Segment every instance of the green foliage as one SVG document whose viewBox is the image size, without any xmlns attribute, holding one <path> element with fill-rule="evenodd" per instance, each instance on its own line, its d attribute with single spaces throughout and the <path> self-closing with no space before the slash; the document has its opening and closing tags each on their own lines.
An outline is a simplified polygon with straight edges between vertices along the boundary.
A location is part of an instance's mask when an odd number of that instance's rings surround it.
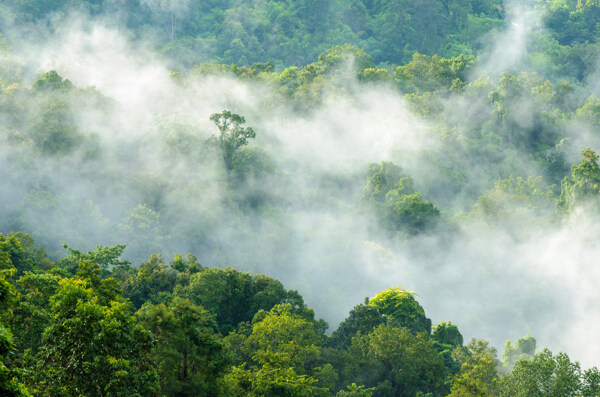
<svg viewBox="0 0 600 397">
<path fill-rule="evenodd" d="M 163 303 L 157 304 L 145 303 L 136 315 L 140 323 L 154 335 L 156 342 L 152 351 L 151 356 L 158 365 L 157 369 L 161 387 L 161 393 L 171 396 L 200 394 L 206 396 L 215 396 L 220 395 L 218 380 L 226 368 L 227 362 L 226 354 L 219 337 L 215 332 L 216 324 L 212 315 L 204 309 L 195 305 L 188 300 L 175 297 L 168 305 Z"/>
<path fill-rule="evenodd" d="M 193 302 L 205 308 L 216 316 L 219 331 L 224 334 L 231 332 L 238 324 L 252 320 L 256 313 L 262 310 L 268 311 L 276 305 L 282 303 L 290 303 L 295 311 L 302 314 L 306 318 L 314 320 L 314 312 L 306 308 L 302 299 L 295 291 L 286 291 L 280 282 L 271 278 L 262 275 L 254 276 L 230 268 L 222 269 L 211 268 L 192 275 L 188 285 L 178 290 L 178 295 L 189 299 Z"/>
<path fill-rule="evenodd" d="M 162 54 L 187 66 L 210 60 L 227 64 L 249 65 L 268 61 L 275 65 L 300 65 L 308 63 L 327 48 L 349 43 L 364 48 L 374 55 L 375 61 L 399 64 L 409 61 L 414 51 L 429 54 L 438 53 L 455 55 L 458 50 L 468 53 L 481 48 L 480 37 L 503 24 L 503 11 L 500 0 L 465 0 L 373 1 L 369 0 L 319 1 L 312 0 L 292 1 L 288 0 L 280 1 L 273 0 L 251 3 L 239 3 L 217 0 L 199 2 L 122 1 L 60 0 L 46 0 L 14 1 L 4 7 L 17 23 L 42 25 L 49 14 L 74 11 L 102 18 L 110 16 L 117 27 L 138 36 L 147 31 L 154 39 L 154 44 Z M 589 29 L 578 29 L 574 33 L 587 33 L 592 27 L 588 22 Z M 585 8 L 586 13 L 593 8 Z"/>
<path fill-rule="evenodd" d="M 303 375 L 298 375 L 293 368 L 272 368 L 268 367 L 263 367 L 256 371 L 248 371 L 241 367 L 234 367 L 231 373 L 226 376 L 225 380 L 228 390 L 228 395 L 233 396 L 246 397 L 273 396 L 324 397 L 330 395 L 327 390 L 318 386 L 318 381 L 311 376 Z"/>
<path fill-rule="evenodd" d="M 452 324 L 451 322 L 443 322 L 437 325 L 436 325 L 432 333 L 432 338 L 442 344 L 446 345 L 450 345 L 454 347 L 458 347 L 462 346 L 463 342 L 463 337 L 459 330 L 457 326 Z"/>
<path fill-rule="evenodd" d="M 41 101 L 39 110 L 32 120 L 29 135 L 37 149 L 45 154 L 52 155 L 65 155 L 73 152 L 76 147 L 83 141 L 75 123 L 74 116 L 71 105 L 63 99 L 47 98 Z"/>
<path fill-rule="evenodd" d="M 499 365 L 495 348 L 489 347 L 488 341 L 472 339 L 469 343 L 466 350 L 459 349 L 455 350 L 455 356 L 462 364 L 459 373 L 452 380 L 450 396 L 457 397 L 486 397 L 497 396 L 499 391 L 499 384 L 500 380 L 497 369 Z"/>
<path fill-rule="evenodd" d="M 598 164 L 598 155 L 593 151 L 588 148 L 582 151 L 583 158 L 580 164 L 576 165 L 571 168 L 572 178 L 565 177 L 562 182 L 561 187 L 561 194 L 558 203 L 559 208 L 568 213 L 574 210 L 577 206 L 589 204 L 594 205 L 600 190 L 600 168 Z"/>
<path fill-rule="evenodd" d="M 380 313 L 384 315 L 395 325 L 406 328 L 415 333 L 425 332 L 428 336 L 431 332 L 431 320 L 425 316 L 425 311 L 415 298 L 416 293 L 398 288 L 390 288 L 379 293 L 369 300 L 368 305 L 376 308 Z"/>
<path fill-rule="evenodd" d="M 32 86 L 33 89 L 38 91 L 49 90 L 61 90 L 66 91 L 72 89 L 73 87 L 72 83 L 68 79 L 64 79 L 55 71 L 53 70 L 46 73 L 42 74 L 40 78 L 35 81 Z"/>
<path fill-rule="evenodd" d="M 582 106 L 577 109 L 575 113 L 575 120 L 585 122 L 589 124 L 594 128 L 600 126 L 600 99 L 593 95 L 586 99 Z"/>
<path fill-rule="evenodd" d="M 273 367 L 293 367 L 297 372 L 305 373 L 314 365 L 320 354 L 318 346 L 322 343 L 322 338 L 317 331 L 313 323 L 298 315 L 293 313 L 293 308 L 289 305 L 276 305 L 268 312 L 258 312 L 253 322 L 252 332 L 246 340 L 246 348 L 250 351 L 254 361 L 263 366 L 267 365 Z"/>
<path fill-rule="evenodd" d="M 76 396 L 83 394 L 93 396 L 110 394 L 147 395 L 158 391 L 158 379 L 149 357 L 152 341 L 151 335 L 135 322 L 125 303 L 114 301 L 102 305 L 86 281 L 75 279 L 61 281 L 57 293 L 51 298 L 53 322 L 45 329 L 43 336 L 43 346 L 40 350 L 37 372 L 37 388 L 45 394 L 54 395 Z"/>
<path fill-rule="evenodd" d="M 12 264 L 10 252 L 6 250 L 7 246 L 7 239 L 0 233 L 0 243 L 4 246 L 0 250 L 0 391 L 2 395 L 13 396 L 30 396 L 30 393 L 20 379 L 22 372 L 15 366 L 11 362 L 10 357 L 13 353 L 15 349 L 12 333 L 8 323 L 12 316 L 13 307 L 18 297 L 18 292 L 10 280 L 18 270 Z"/>
<path fill-rule="evenodd" d="M 472 210 L 471 216 L 484 221 L 489 224 L 496 224 L 523 223 L 523 227 L 551 218 L 555 213 L 555 201 L 553 187 L 545 184 L 542 177 L 526 178 L 509 176 L 511 177 L 494 182 L 494 190 L 485 195 L 479 197 Z"/>
<path fill-rule="evenodd" d="M 313 323 L 294 313 L 291 305 L 277 305 L 268 312 L 260 311 L 254 318 L 251 332 L 243 342 L 242 348 L 248 356 L 252 357 L 253 365 L 247 370 L 244 365 L 233 368 L 232 373 L 226 379 L 233 395 L 313 396 L 328 395 L 326 388 L 319 387 L 319 381 L 310 375 L 320 355 L 319 345 L 322 341 L 322 337 L 317 331 Z"/>
<path fill-rule="evenodd" d="M 409 235 L 415 235 L 428 230 L 436 226 L 440 217 L 440 212 L 435 205 L 424 200 L 418 192 L 403 195 L 404 187 L 398 189 L 389 191 L 386 196 L 386 220 L 395 228 L 406 231 Z"/>
<path fill-rule="evenodd" d="M 15 343 L 21 352 L 29 348 L 34 354 L 38 351 L 41 345 L 41 340 L 44 329 L 50 324 L 52 318 L 50 298 L 57 292 L 61 278 L 59 274 L 26 272 L 18 279 L 17 284 L 21 297 L 18 304 L 15 308 L 11 326 L 17 336 Z"/>
<path fill-rule="evenodd" d="M 474 57 L 462 54 L 456 57 L 450 58 L 444 58 L 437 55 L 430 56 L 414 53 L 411 62 L 396 68 L 394 78 L 403 92 L 410 93 L 441 90 L 443 89 L 448 90 L 452 87 L 457 87 L 466 83 L 467 75 L 474 62 Z"/>
<path fill-rule="evenodd" d="M 346 370 L 349 377 L 368 387 L 374 387 L 374 395 L 390 395 L 417 396 L 419 392 L 426 393 L 442 394 L 445 390 L 444 383 L 446 372 L 443 361 L 431 342 L 423 332 L 415 336 L 406 328 L 399 328 L 386 323 L 376 327 L 371 333 L 364 335 L 360 334 L 354 338 L 346 357 L 347 366 Z"/>
<path fill-rule="evenodd" d="M 6 258 L 4 260 L 17 270 L 18 274 L 22 274 L 23 272 L 33 270 L 36 264 L 33 258 L 25 251 L 17 234 L 10 233 L 7 238 L 0 233 L 0 255 Z"/>
<path fill-rule="evenodd" d="M 586 371 L 587 377 L 583 376 L 579 363 L 571 361 L 567 355 L 563 353 L 553 355 L 549 350 L 545 349 L 531 359 L 518 361 L 511 372 L 502 378 L 500 396 L 526 396 L 536 397 L 540 396 L 564 397 L 585 395 L 590 397 L 595 394 L 582 394 L 583 391 L 588 392 L 598 389 L 598 378 L 591 374 L 598 372 L 593 370 Z"/>
<path fill-rule="evenodd" d="M 370 397 L 374 394 L 373 393 L 374 388 L 365 388 L 364 385 L 359 386 L 354 383 L 346 387 L 350 390 L 348 391 L 339 391 L 336 395 L 337 397 L 356 396 Z"/>
<path fill-rule="evenodd" d="M 222 75 L 273 88 L 248 117 L 259 120 L 274 109 L 290 107 L 309 117 L 325 99 L 344 99 L 351 107 L 371 107 L 370 96 L 374 89 L 401 90 L 410 110 L 426 118 L 430 136 L 440 144 L 412 155 L 392 146 L 389 153 L 404 164 L 421 164 L 416 182 L 391 162 L 369 165 L 362 200 L 376 215 L 381 226 L 404 244 L 404 237 L 433 232 L 443 213 L 472 212 L 456 221 L 473 220 L 514 230 L 546 224 L 553 216 L 554 190 L 542 178 L 525 176 L 535 168 L 551 185 L 566 176 L 569 141 L 577 145 L 586 135 L 571 130 L 600 127 L 600 102 L 583 83 L 593 81 L 600 47 L 599 1 L 537 1 L 545 25 L 528 36 L 525 68 L 533 72 L 476 78 L 475 60 L 495 38 L 488 33 L 504 28 L 504 4 L 499 0 L 369 0 L 171 1 L 19 0 L 0 5 L 2 26 L 20 26 L 42 37 L 59 25 L 45 18 L 72 11 L 101 18 L 132 37 L 153 37 L 152 47 L 179 69 L 172 72 L 173 83 L 184 91 L 209 75 Z M 507 345 L 503 360 L 515 369 L 500 380 L 496 352 L 481 340 L 464 347 L 459 329 L 450 323 L 439 324 L 430 336 L 431 323 L 413 293 L 396 288 L 379 293 L 368 303 L 356 306 L 329 339 L 324 337 L 325 326 L 295 291 L 288 291 L 276 280 L 232 270 L 203 268 L 194 257 L 177 255 L 168 263 L 155 254 L 134 270 L 122 256 L 125 245 L 97 246 L 92 252 L 65 247 L 68 253 L 57 269 L 29 235 L 18 233 L 0 237 L 0 395 L 27 395 L 24 380 L 40 395 L 220 395 L 281 396 L 336 395 L 480 396 L 507 395 L 599 395 L 600 375 L 597 369 L 582 371 L 564 355 L 534 354 L 531 337 Z M 246 258 L 262 249 L 266 238 L 280 252 L 289 252 L 277 239 L 293 221 L 266 218 L 271 214 L 285 214 L 290 207 L 312 208 L 309 200 L 275 196 L 305 192 L 291 188 L 287 158 L 278 158 L 272 145 L 262 149 L 248 145 L 256 136 L 243 117 L 226 110 L 209 117 L 219 130 L 212 140 L 228 172 L 205 172 L 214 157 L 202 139 L 202 127 L 188 120 L 147 127 L 159 137 L 156 147 L 145 130 L 141 141 L 112 147 L 78 128 L 92 117 L 110 121 L 96 130 L 119 130 L 108 110 L 123 109 L 91 88 L 81 90 L 52 70 L 28 84 L 24 66 L 15 66 L 8 45 L 0 38 L 0 158 L 0 213 L 4 230 L 26 229 L 46 244 L 60 237 L 74 246 L 92 247 L 91 240 L 129 241 L 131 256 L 140 259 L 153 252 L 191 246 L 205 260 Z M 600 184 L 597 154 L 586 148 L 583 160 L 563 182 L 559 208 L 566 213 L 596 205 Z M 150 150 L 169 165 L 148 174 L 134 172 L 123 180 L 121 168 L 104 166 L 113 160 L 133 171 L 146 159 L 135 155 Z M 224 237 L 237 243 L 244 225 L 251 225 L 249 235 L 262 228 L 270 231 L 238 251 L 221 245 Z M 93 198 L 108 215 L 79 189 L 78 181 L 94 182 Z M 349 176 L 343 193 L 361 189 Z M 47 245 L 54 259 L 59 244 Z M 191 179 L 176 179 L 183 169 Z"/>
<path fill-rule="evenodd" d="M 535 338 L 531 336 L 519 338 L 513 346 L 510 341 L 506 341 L 505 347 L 502 356 L 502 361 L 505 367 L 512 368 L 517 361 L 530 359 L 534 356 L 536 347 L 536 342 Z"/>
<path fill-rule="evenodd" d="M 172 293 L 177 283 L 177 273 L 175 269 L 165 264 L 161 255 L 151 254 L 147 261 L 139 265 L 136 273 L 128 277 L 123 286 L 123 295 L 130 300 L 138 308 L 142 306 L 145 302 L 158 303 Z"/>
<path fill-rule="evenodd" d="M 99 265 L 102 269 L 107 270 L 111 269 L 114 267 L 126 267 L 132 263 L 130 261 L 121 259 L 122 254 L 126 247 L 125 244 L 116 245 L 111 247 L 98 245 L 96 246 L 96 250 L 89 250 L 85 253 L 80 250 L 74 249 L 63 243 L 63 247 L 67 250 L 68 255 L 61 260 L 60 264 L 67 269 L 73 271 L 81 262 L 89 261 Z"/>
<path fill-rule="evenodd" d="M 376 307 L 366 304 L 359 304 L 352 309 L 346 319 L 340 323 L 338 327 L 331 335 L 326 342 L 327 345 L 338 349 L 345 349 L 349 347 L 352 341 L 352 339 L 357 333 L 366 334 L 370 333 L 373 328 L 385 322 L 385 318 Z"/>
<path fill-rule="evenodd" d="M 222 111 L 224 112 L 212 114 L 209 119 L 213 121 L 219 130 L 219 134 L 213 138 L 217 143 L 223 154 L 224 163 L 228 169 L 232 169 L 232 160 L 234 155 L 239 149 L 248 144 L 250 139 L 254 139 L 257 135 L 252 128 L 248 127 L 244 128 L 245 121 L 244 117 L 233 113 L 227 110 Z"/>
<path fill-rule="evenodd" d="M 383 203 L 385 200 L 386 194 L 400 183 L 402 178 L 405 178 L 402 168 L 390 162 L 383 162 L 380 164 L 369 164 L 367 171 L 367 182 L 364 193 L 365 200 Z M 403 191 L 412 189 L 412 179 L 404 179 L 402 182 Z M 409 184 L 409 186 L 405 186 L 405 182 Z"/>
<path fill-rule="evenodd" d="M 600 18 L 600 5 L 595 1 L 579 1 L 577 2 L 556 2 L 549 7 L 544 19 L 544 23 L 550 30 L 559 43 L 565 45 L 573 45 L 574 43 L 595 42 L 600 34 L 598 27 L 598 21 Z"/>
<path fill-rule="evenodd" d="M 440 217 L 440 212 L 434 205 L 424 200 L 419 193 L 414 191 L 412 178 L 403 174 L 402 169 L 390 162 L 383 162 L 379 164 L 369 164 L 367 172 L 367 182 L 363 194 L 363 201 L 371 205 L 378 213 L 383 224 L 389 229 L 403 232 L 409 235 L 415 235 L 430 230 L 437 225 Z"/>
<path fill-rule="evenodd" d="M 21 372 L 7 364 L 8 358 L 14 349 L 13 338 L 10 328 L 6 328 L 4 325 L 0 324 L 0 393 L 5 396 L 16 397 L 26 397 L 32 395 L 26 387 L 20 380 Z"/>
</svg>

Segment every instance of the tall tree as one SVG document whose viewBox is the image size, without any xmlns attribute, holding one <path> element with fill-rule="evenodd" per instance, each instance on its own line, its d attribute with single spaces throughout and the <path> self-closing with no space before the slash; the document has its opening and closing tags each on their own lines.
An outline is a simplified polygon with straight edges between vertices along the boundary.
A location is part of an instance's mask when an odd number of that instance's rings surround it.
<svg viewBox="0 0 600 397">
<path fill-rule="evenodd" d="M 233 154 L 242 147 L 248 144 L 250 139 L 254 139 L 257 135 L 251 127 L 243 127 L 246 121 L 244 117 L 231 112 L 227 110 L 222 111 L 224 112 L 212 114 L 209 119 L 214 122 L 219 131 L 218 135 L 214 137 L 223 153 L 223 158 L 227 169 L 231 169 L 232 163 Z"/>
</svg>

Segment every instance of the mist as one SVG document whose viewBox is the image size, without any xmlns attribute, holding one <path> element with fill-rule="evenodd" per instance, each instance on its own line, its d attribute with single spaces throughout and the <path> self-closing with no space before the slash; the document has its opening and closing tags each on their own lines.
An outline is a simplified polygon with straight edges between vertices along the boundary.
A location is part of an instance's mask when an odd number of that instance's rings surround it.
<svg viewBox="0 0 600 397">
<path fill-rule="evenodd" d="M 379 227 L 371 210 L 360 205 L 368 164 L 392 161 L 413 177 L 418 191 L 443 178 L 427 162 L 427 154 L 439 154 L 444 144 L 431 120 L 413 113 L 401 93 L 386 84 L 359 85 L 354 76 L 343 73 L 336 75 L 350 91 L 326 90 L 319 106 L 306 112 L 278 99 L 274 86 L 224 75 L 193 74 L 179 78 L 142 42 L 132 40 L 115 28 L 72 15 L 62 27 L 38 43 L 16 46 L 3 62 L 20 65 L 23 87 L 29 87 L 40 74 L 53 70 L 79 88 L 90 92 L 95 101 L 83 101 L 76 95 L 67 95 L 81 139 L 93 143 L 94 153 L 79 151 L 73 156 L 39 156 L 33 164 L 20 164 L 7 137 L 0 147 L 0 168 L 3 176 L 0 213 L 3 234 L 19 223 L 56 259 L 63 254 L 62 241 L 77 249 L 92 249 L 96 245 L 129 244 L 124 256 L 138 264 L 154 253 L 163 253 L 166 261 L 174 253 L 194 253 L 204 266 L 232 267 L 277 278 L 289 289 L 297 289 L 333 330 L 353 306 L 382 290 L 400 285 L 414 291 L 434 324 L 451 319 L 467 340 L 473 337 L 487 339 L 501 351 L 505 340 L 530 334 L 553 351 L 564 351 L 587 366 L 597 365 L 600 346 L 591 342 L 600 332 L 600 321 L 589 314 L 598 309 L 600 273 L 593 265 L 600 254 L 598 222 L 587 214 L 575 213 L 566 221 L 540 227 L 525 227 L 519 222 L 500 225 L 486 225 L 457 221 L 452 211 L 467 210 L 476 203 L 467 193 L 428 188 L 433 203 L 453 203 L 444 215 L 455 227 L 407 239 L 391 236 Z M 244 116 L 258 136 L 250 145 L 264 163 L 264 172 L 247 176 L 238 191 L 233 191 L 221 158 L 206 148 L 206 141 L 218 131 L 208 117 L 225 109 Z M 517 10 L 505 33 L 515 45 L 504 53 L 498 44 L 482 57 L 477 73 L 494 75 L 517 66 L 523 55 L 534 12 Z M 471 167 L 466 185 L 485 195 L 496 180 L 472 159 L 464 159 Z M 482 108 L 480 102 L 455 102 L 452 98 L 445 105 L 445 113 Z M 233 197 L 257 196 L 259 210 L 234 206 Z M 458 131 L 467 129 L 481 115 L 474 111 L 456 119 Z M 514 155 L 531 176 L 541 172 L 522 154 Z M 42 105 L 34 103 L 24 112 L 34 117 Z M 591 142 L 583 136 L 577 144 Z"/>
</svg>

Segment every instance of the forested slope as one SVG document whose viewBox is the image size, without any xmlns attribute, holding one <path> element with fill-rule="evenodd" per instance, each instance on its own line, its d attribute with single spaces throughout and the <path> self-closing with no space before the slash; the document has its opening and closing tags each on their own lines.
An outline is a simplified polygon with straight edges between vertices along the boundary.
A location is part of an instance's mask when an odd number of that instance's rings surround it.
<svg viewBox="0 0 600 397">
<path fill-rule="evenodd" d="M 598 78 L 600 3 L 591 0 L 510 2 L 465 0 L 373 1 L 31 1 L 0 3 L 0 246 L 2 319 L 0 383 L 14 395 L 214 395 L 299 396 L 308 395 L 439 396 L 600 395 L 597 304 L 600 173 L 600 87 Z M 501 359 L 495 350 L 510 338 Z"/>
</svg>

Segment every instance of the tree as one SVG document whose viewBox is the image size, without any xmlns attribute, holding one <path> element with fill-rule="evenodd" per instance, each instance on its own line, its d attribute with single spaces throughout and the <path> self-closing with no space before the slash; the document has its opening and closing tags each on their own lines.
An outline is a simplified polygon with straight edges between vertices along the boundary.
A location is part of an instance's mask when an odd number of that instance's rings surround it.
<svg viewBox="0 0 600 397">
<path fill-rule="evenodd" d="M 561 187 L 561 194 L 557 205 L 565 212 L 569 214 L 577 205 L 594 204 L 600 192 L 600 167 L 598 163 L 599 156 L 589 148 L 585 148 L 582 152 L 583 159 L 579 165 L 576 165 L 571 168 L 572 178 L 565 177 L 562 182 Z"/>
<path fill-rule="evenodd" d="M 374 208 L 380 218 L 382 224 L 388 229 L 405 233 L 409 235 L 415 235 L 427 231 L 436 225 L 440 217 L 440 212 L 435 206 L 422 198 L 420 194 L 414 190 L 414 180 L 409 176 L 405 175 L 400 167 L 390 162 L 383 162 L 379 164 L 369 164 L 367 172 L 367 183 L 363 193 L 363 201 L 367 203 Z"/>
<path fill-rule="evenodd" d="M 34 269 L 36 265 L 34 260 L 24 249 L 19 238 L 13 233 L 11 233 L 6 237 L 0 233 L 0 254 L 6 255 L 6 260 L 10 262 L 11 267 L 15 268 L 18 274 L 22 274 L 26 271 L 30 271 Z"/>
<path fill-rule="evenodd" d="M 287 304 L 274 306 L 269 312 L 261 311 L 253 318 L 252 331 L 242 343 L 242 348 L 247 355 L 253 358 L 247 370 L 245 364 L 234 368 L 231 374 L 226 377 L 232 395 L 255 396 L 328 396 L 327 389 L 319 386 L 319 381 L 309 374 L 314 370 L 320 354 L 319 346 L 322 342 L 322 337 L 316 329 L 314 324 L 301 316 L 293 313 L 293 308 Z"/>
<path fill-rule="evenodd" d="M 498 224 L 520 225 L 524 227 L 548 220 L 556 214 L 556 203 L 553 191 L 554 185 L 550 186 L 546 185 L 542 177 L 530 177 L 526 178 L 509 176 L 509 178 L 497 180 L 494 184 L 494 189 L 486 194 L 479 197 L 471 213 L 471 217 L 491 225 Z"/>
<path fill-rule="evenodd" d="M 380 203 L 386 202 L 385 201 L 386 194 L 400 183 L 401 179 L 406 177 L 403 172 L 402 168 L 390 162 L 383 162 L 380 164 L 372 163 L 368 165 L 367 172 L 367 182 L 363 194 L 364 201 Z"/>
<path fill-rule="evenodd" d="M 12 332 L 8 324 L 11 317 L 13 307 L 18 298 L 18 294 L 15 287 L 9 280 L 13 277 L 17 270 L 13 266 L 8 252 L 0 250 L 0 394 L 8 396 L 30 396 L 29 392 L 20 379 L 21 371 L 10 363 L 10 357 L 15 349 Z M 0 239 L 5 238 L 0 233 Z"/>
<path fill-rule="evenodd" d="M 377 326 L 371 333 L 365 335 L 359 334 L 354 338 L 346 356 L 346 376 L 368 387 L 375 387 L 375 395 L 403 397 L 413 397 L 423 393 L 432 393 L 436 395 L 441 395 L 445 392 L 444 382 L 446 375 L 446 371 L 442 357 L 438 353 L 433 344 L 424 333 L 413 335 L 409 329 L 396 327 L 389 323 Z"/>
<path fill-rule="evenodd" d="M 421 93 L 426 91 L 449 90 L 457 79 L 463 84 L 467 79 L 467 75 L 474 62 L 474 57 L 462 54 L 453 58 L 443 58 L 437 55 L 430 56 L 414 53 L 411 61 L 405 65 L 397 67 L 395 71 L 394 78 L 402 91 L 406 93 Z"/>
<path fill-rule="evenodd" d="M 463 342 L 463 337 L 459 330 L 457 326 L 452 324 L 451 322 L 442 322 L 435 327 L 432 334 L 432 338 L 442 344 L 449 345 L 456 347 L 462 346 Z"/>
<path fill-rule="evenodd" d="M 29 129 L 29 134 L 35 145 L 42 153 L 52 155 L 63 155 L 71 153 L 81 142 L 82 138 L 77 129 L 73 112 L 69 103 L 62 99 L 46 98 L 41 101 L 39 112 L 34 117 Z"/>
<path fill-rule="evenodd" d="M 86 261 L 90 261 L 97 264 L 104 270 L 108 270 L 114 267 L 119 267 L 131 265 L 131 261 L 120 259 L 126 247 L 125 244 L 116 245 L 111 247 L 107 246 L 97 245 L 94 251 L 89 250 L 85 253 L 80 250 L 71 248 L 67 244 L 63 243 L 63 247 L 67 250 L 68 255 L 61 260 L 61 265 L 71 271 L 77 268 L 78 264 Z"/>
<path fill-rule="evenodd" d="M 125 297 L 131 300 L 136 308 L 140 308 L 145 302 L 158 303 L 173 292 L 177 281 L 177 271 L 173 268 L 168 266 L 164 263 L 161 255 L 151 254 L 147 261 L 141 264 L 138 268 L 136 274 L 130 275 L 125 282 L 123 288 L 123 292 Z"/>
<path fill-rule="evenodd" d="M 213 317 L 209 312 L 186 299 L 175 297 L 169 304 L 162 303 L 156 304 L 146 303 L 135 315 L 144 327 L 153 333 L 156 343 L 152 351 L 152 356 L 156 363 L 161 386 L 161 393 L 170 396 L 189 396 L 193 395 L 214 396 L 220 395 L 220 388 L 218 382 L 228 363 L 225 351 L 219 337 L 216 333 L 216 324 Z"/>
<path fill-rule="evenodd" d="M 359 386 L 354 383 L 350 385 L 346 387 L 350 390 L 348 391 L 339 391 L 336 395 L 336 397 L 361 396 L 364 397 L 372 397 L 374 388 L 365 388 L 364 385 Z"/>
<path fill-rule="evenodd" d="M 346 319 L 340 323 L 337 329 L 331 334 L 326 343 L 329 346 L 339 349 L 346 349 L 351 345 L 352 339 L 357 333 L 366 334 L 370 333 L 375 327 L 385 322 L 385 318 L 376 307 L 369 305 L 367 299 L 367 303 L 358 305 L 353 308 Z"/>
<path fill-rule="evenodd" d="M 571 397 L 579 396 L 584 388 L 583 375 L 578 362 L 571 362 L 568 356 L 562 352 L 554 356 L 548 349 L 545 349 L 528 360 L 521 360 L 516 363 L 512 371 L 502 378 L 500 396 L 505 397 Z"/>
<path fill-rule="evenodd" d="M 414 333 L 425 332 L 428 336 L 431 332 L 431 320 L 425 316 L 424 308 L 416 301 L 414 292 L 397 288 L 388 288 L 387 290 L 380 292 L 370 299 L 368 303 L 371 306 L 377 308 L 379 312 L 386 316 L 394 325 L 407 328 Z"/>
<path fill-rule="evenodd" d="M 55 71 L 53 70 L 43 74 L 33 83 L 32 88 L 37 91 L 50 90 L 67 91 L 73 88 L 72 83 L 68 79 L 64 79 Z"/>
<path fill-rule="evenodd" d="M 495 348 L 489 346 L 487 341 L 474 339 L 470 341 L 465 350 L 461 349 L 457 349 L 453 354 L 458 361 L 463 361 L 459 373 L 452 378 L 450 396 L 455 397 L 488 397 L 497 396 L 499 389 L 499 377 L 497 369 L 500 364 L 497 358 L 497 353 Z"/>
<path fill-rule="evenodd" d="M 506 368 L 511 369 L 517 361 L 530 359 L 534 356 L 536 347 L 536 341 L 534 337 L 530 336 L 525 336 L 527 337 L 518 338 L 515 344 L 512 346 L 510 341 L 506 341 L 505 347 L 502 355 L 502 359 L 503 363 Z"/>
<path fill-rule="evenodd" d="M 435 205 L 423 199 L 418 192 L 407 194 L 400 194 L 399 189 L 390 191 L 386 196 L 386 217 L 390 225 L 395 229 L 404 231 L 410 235 L 415 235 L 426 231 L 436 226 L 440 217 L 440 212 Z"/>
<path fill-rule="evenodd" d="M 458 373 L 461 365 L 452 354 L 454 350 L 463 348 L 463 337 L 456 325 L 454 325 L 450 322 L 442 322 L 435 327 L 432 333 L 432 339 L 436 348 L 440 353 L 444 360 L 445 365 L 452 375 Z"/>
<path fill-rule="evenodd" d="M 27 272 L 17 280 L 17 286 L 21 294 L 21 298 L 13 313 L 12 326 L 17 336 L 16 340 L 16 344 L 21 352 L 29 348 L 34 354 L 39 350 L 44 329 L 50 324 L 52 318 L 50 298 L 55 294 L 59 287 L 60 275 L 48 272 L 44 273 L 37 273 Z"/>
<path fill-rule="evenodd" d="M 189 0 L 142 0 L 142 4 L 148 5 L 153 12 L 156 13 L 159 20 L 162 24 L 171 42 L 175 39 L 175 32 L 177 28 L 178 20 L 183 18 L 187 13 L 189 6 Z"/>
<path fill-rule="evenodd" d="M 224 269 L 210 268 L 194 274 L 190 278 L 189 285 L 177 291 L 177 295 L 189 299 L 196 304 L 205 308 L 215 315 L 219 330 L 222 334 L 227 334 L 235 329 L 240 323 L 252 320 L 255 314 L 261 310 L 269 310 L 279 303 L 289 303 L 294 311 L 314 321 L 314 312 L 306 307 L 301 297 L 294 291 L 286 291 L 279 281 L 262 275 L 254 276 L 229 268 Z"/>
<path fill-rule="evenodd" d="M 219 134 L 212 138 L 217 141 L 219 146 L 222 151 L 224 161 L 227 169 L 231 169 L 233 156 L 237 150 L 248 144 L 249 140 L 255 138 L 256 134 L 252 128 L 248 127 L 244 128 L 245 121 L 244 117 L 231 112 L 227 110 L 222 111 L 224 112 L 212 114 L 209 119 L 213 121 L 219 130 Z"/>
<path fill-rule="evenodd" d="M 128 212 L 124 223 L 118 225 L 123 234 L 130 243 L 134 257 L 144 257 L 149 253 L 159 252 L 163 245 L 165 238 L 161 232 L 160 213 L 150 208 L 145 203 L 137 206 Z"/>
<path fill-rule="evenodd" d="M 98 297 L 86 281 L 77 278 L 61 280 L 59 289 L 52 299 L 52 321 L 43 334 L 43 345 L 38 355 L 39 359 L 36 370 L 38 381 L 37 387 L 51 395 L 77 396 L 82 395 L 94 396 L 115 395 L 150 395 L 159 391 L 158 378 L 149 356 L 152 345 L 152 335 L 137 324 L 129 311 L 126 303 L 113 300 L 104 305 L 100 304 Z"/>
</svg>

